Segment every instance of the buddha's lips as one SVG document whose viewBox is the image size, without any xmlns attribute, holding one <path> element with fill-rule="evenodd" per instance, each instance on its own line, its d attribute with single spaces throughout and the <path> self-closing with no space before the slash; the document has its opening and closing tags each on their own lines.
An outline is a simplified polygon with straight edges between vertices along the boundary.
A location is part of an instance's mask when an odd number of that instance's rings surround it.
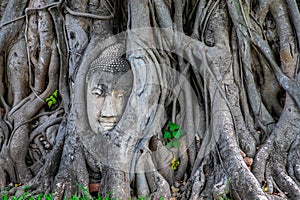
<svg viewBox="0 0 300 200">
<path fill-rule="evenodd" d="M 116 124 L 116 122 L 99 122 L 99 123 L 104 129 L 108 130 L 113 128 Z"/>
</svg>

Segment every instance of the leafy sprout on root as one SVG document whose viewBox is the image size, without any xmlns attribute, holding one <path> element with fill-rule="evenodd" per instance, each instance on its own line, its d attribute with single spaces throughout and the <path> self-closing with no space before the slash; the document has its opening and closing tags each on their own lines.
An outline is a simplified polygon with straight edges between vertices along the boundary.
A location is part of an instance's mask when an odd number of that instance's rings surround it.
<svg viewBox="0 0 300 200">
<path fill-rule="evenodd" d="M 169 122 L 168 125 L 168 129 L 164 130 L 163 137 L 166 143 L 166 146 L 169 148 L 179 148 L 180 144 L 180 143 L 179 139 L 185 134 L 183 130 L 179 128 L 181 127 L 180 126 L 172 122 Z"/>
</svg>

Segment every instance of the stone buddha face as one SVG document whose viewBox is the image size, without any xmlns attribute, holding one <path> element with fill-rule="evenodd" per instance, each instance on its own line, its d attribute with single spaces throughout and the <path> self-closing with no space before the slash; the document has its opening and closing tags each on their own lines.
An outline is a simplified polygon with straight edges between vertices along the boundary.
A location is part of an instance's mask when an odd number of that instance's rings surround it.
<svg viewBox="0 0 300 200">
<path fill-rule="evenodd" d="M 132 73 L 130 70 L 126 72 L 124 71 L 113 70 L 109 71 L 108 68 L 101 68 L 101 67 L 89 76 L 86 93 L 87 101 L 87 114 L 89 123 L 92 130 L 96 133 L 104 133 L 111 130 L 116 126 L 120 119 L 125 108 L 132 89 L 133 78 Z"/>
</svg>

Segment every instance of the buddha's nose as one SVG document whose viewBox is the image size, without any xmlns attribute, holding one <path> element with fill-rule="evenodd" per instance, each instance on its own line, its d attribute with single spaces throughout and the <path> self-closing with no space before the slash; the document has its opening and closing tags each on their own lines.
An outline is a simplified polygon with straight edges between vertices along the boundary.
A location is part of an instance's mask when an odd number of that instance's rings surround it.
<svg viewBox="0 0 300 200">
<path fill-rule="evenodd" d="M 101 117 L 115 117 L 117 115 L 115 107 L 117 106 L 115 105 L 114 104 L 114 100 L 112 96 L 113 95 L 107 95 L 105 98 L 102 110 L 101 111 Z"/>
</svg>

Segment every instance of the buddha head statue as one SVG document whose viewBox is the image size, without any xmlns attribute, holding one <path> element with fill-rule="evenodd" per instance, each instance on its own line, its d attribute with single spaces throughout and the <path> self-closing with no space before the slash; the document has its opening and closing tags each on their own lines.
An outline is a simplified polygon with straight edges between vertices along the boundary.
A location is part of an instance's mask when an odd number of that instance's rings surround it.
<svg viewBox="0 0 300 200">
<path fill-rule="evenodd" d="M 113 129 L 119 121 L 125 108 L 132 89 L 133 79 L 132 73 L 129 62 L 126 59 L 122 54 L 124 47 L 120 44 L 114 44 L 103 51 L 102 54 L 91 63 L 87 76 L 87 88 L 86 92 L 87 108 L 87 115 L 89 124 L 93 132 L 98 133 L 104 133 Z"/>
</svg>

